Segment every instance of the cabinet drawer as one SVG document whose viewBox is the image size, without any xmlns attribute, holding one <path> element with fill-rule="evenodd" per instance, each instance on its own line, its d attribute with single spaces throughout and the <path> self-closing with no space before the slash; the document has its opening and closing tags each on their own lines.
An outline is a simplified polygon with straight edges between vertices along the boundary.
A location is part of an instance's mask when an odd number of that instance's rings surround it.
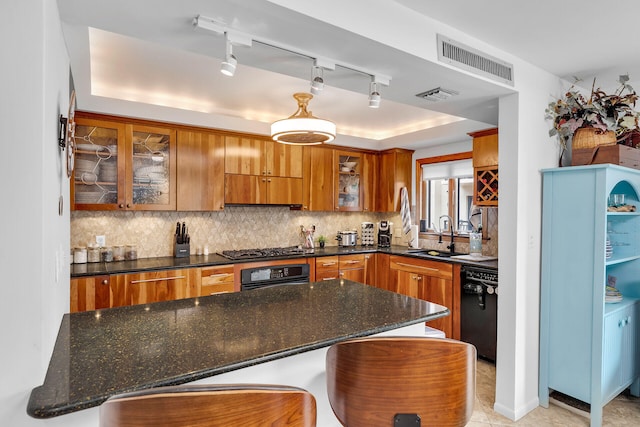
<svg viewBox="0 0 640 427">
<path fill-rule="evenodd" d="M 341 277 L 337 268 L 333 270 L 316 271 L 316 281 L 320 281 L 338 279 Z"/>
<path fill-rule="evenodd" d="M 221 293 L 234 292 L 234 286 L 233 281 L 229 283 L 220 283 L 208 285 L 202 284 L 200 292 L 200 296 L 206 296 Z"/>
<path fill-rule="evenodd" d="M 360 269 L 364 268 L 365 260 L 365 254 L 356 254 L 352 255 L 339 255 L 339 270 L 352 269 Z"/>
<path fill-rule="evenodd" d="M 399 256 L 391 256 L 390 265 L 390 269 L 406 271 L 412 273 L 447 279 L 452 279 L 453 275 L 453 265 L 449 263 L 429 260 L 418 260 L 411 258 Z"/>
<path fill-rule="evenodd" d="M 316 258 L 315 264 L 316 276 L 317 279 L 320 280 L 318 275 L 328 271 L 335 271 L 336 277 L 339 269 L 339 256 L 330 256 L 326 257 Z"/>
<path fill-rule="evenodd" d="M 212 267 L 202 268 L 201 273 L 201 281 L 202 287 L 215 285 L 226 284 L 231 284 L 233 291 L 234 275 L 234 266 L 216 266 Z"/>
</svg>

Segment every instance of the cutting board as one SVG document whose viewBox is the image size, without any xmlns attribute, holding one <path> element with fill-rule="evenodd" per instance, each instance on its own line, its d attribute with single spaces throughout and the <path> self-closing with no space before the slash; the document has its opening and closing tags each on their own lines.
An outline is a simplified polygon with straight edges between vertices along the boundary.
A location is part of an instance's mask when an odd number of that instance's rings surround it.
<svg viewBox="0 0 640 427">
<path fill-rule="evenodd" d="M 468 255 L 458 255 L 452 256 L 449 258 L 463 260 L 480 262 L 483 261 L 489 261 L 496 260 L 499 258 L 494 256 L 489 256 L 479 255 L 481 256 L 466 254 Z"/>
</svg>

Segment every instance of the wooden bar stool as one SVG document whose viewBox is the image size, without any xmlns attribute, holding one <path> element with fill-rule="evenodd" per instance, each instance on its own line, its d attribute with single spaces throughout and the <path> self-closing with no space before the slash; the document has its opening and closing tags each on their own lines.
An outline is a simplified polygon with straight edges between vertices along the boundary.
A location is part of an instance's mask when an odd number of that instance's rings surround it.
<svg viewBox="0 0 640 427">
<path fill-rule="evenodd" d="M 232 385 L 213 385 L 205 384 L 154 388 L 142 391 L 112 396 L 100 406 L 100 427 L 176 427 L 180 426 L 199 427 L 269 426 L 296 427 L 314 427 L 316 423 L 316 402 L 314 396 L 305 390 L 295 387 L 272 385 L 242 384 Z"/>
<path fill-rule="evenodd" d="M 331 346 L 326 357 L 327 387 L 329 401 L 336 416 L 342 425 L 350 427 L 374 427 L 465 426 L 471 418 L 475 399 L 476 352 L 474 345 L 451 339 L 415 337 L 373 337 L 345 341 Z"/>
</svg>

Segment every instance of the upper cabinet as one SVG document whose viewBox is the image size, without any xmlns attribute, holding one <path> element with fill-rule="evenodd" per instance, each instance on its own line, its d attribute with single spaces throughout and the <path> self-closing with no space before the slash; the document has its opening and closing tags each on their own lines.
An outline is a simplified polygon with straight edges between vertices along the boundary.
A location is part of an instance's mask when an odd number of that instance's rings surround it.
<svg viewBox="0 0 640 427">
<path fill-rule="evenodd" d="M 402 187 L 406 187 L 410 195 L 411 193 L 412 161 L 413 151 L 401 149 L 392 149 L 381 152 L 378 159 L 379 177 L 378 190 L 376 198 L 376 211 L 385 212 L 400 212 L 400 192 Z"/>
<path fill-rule="evenodd" d="M 335 199 L 335 211 L 363 211 L 363 189 L 361 172 L 363 167 L 363 153 L 337 150 L 334 150 L 335 189 L 334 191 Z"/>
<path fill-rule="evenodd" d="M 225 204 L 269 204 L 302 205 L 303 181 L 303 150 L 302 146 L 296 146 L 276 143 L 271 140 L 249 137 L 225 136 Z"/>
<path fill-rule="evenodd" d="M 473 156 L 474 178 L 474 204 L 482 206 L 498 206 L 498 128 L 493 128 L 476 132 L 468 133 L 473 139 Z"/>
<path fill-rule="evenodd" d="M 179 130 L 177 134 L 178 143 L 177 152 L 177 211 L 215 211 L 224 209 L 224 164 L 225 158 L 224 137 L 218 133 L 195 130 Z"/>
<path fill-rule="evenodd" d="M 174 210 L 176 206 L 176 159 L 176 135 L 175 130 L 114 121 L 88 118 L 81 115 L 76 119 L 76 164 L 72 181 L 72 194 L 75 209 L 102 210 Z"/>
<path fill-rule="evenodd" d="M 76 165 L 71 187 L 72 208 L 79 210 L 146 210 L 211 211 L 222 210 L 226 204 L 257 205 L 286 205 L 312 211 L 400 212 L 400 189 L 405 186 L 411 192 L 412 150 L 394 149 L 379 152 L 326 145 L 304 146 L 276 143 L 266 137 L 236 134 L 196 127 L 82 112 L 76 112 Z"/>
<path fill-rule="evenodd" d="M 333 149 L 321 146 L 306 146 L 304 149 L 304 155 L 303 202 L 302 209 L 312 211 L 334 211 L 334 177 L 333 168 L 334 160 Z"/>
</svg>

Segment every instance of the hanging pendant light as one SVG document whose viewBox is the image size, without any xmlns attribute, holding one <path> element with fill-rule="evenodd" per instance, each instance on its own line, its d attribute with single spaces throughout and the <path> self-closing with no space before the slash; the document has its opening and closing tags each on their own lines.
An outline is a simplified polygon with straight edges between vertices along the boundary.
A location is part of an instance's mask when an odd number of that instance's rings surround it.
<svg viewBox="0 0 640 427">
<path fill-rule="evenodd" d="M 307 109 L 308 102 L 313 98 L 313 95 L 306 93 L 296 93 L 292 96 L 298 101 L 298 109 L 293 115 L 288 118 L 274 122 L 271 126 L 271 133 L 272 139 L 278 142 L 286 144 L 307 145 L 315 145 L 330 142 L 334 140 L 336 135 L 336 126 L 333 122 L 315 117 Z"/>
</svg>

